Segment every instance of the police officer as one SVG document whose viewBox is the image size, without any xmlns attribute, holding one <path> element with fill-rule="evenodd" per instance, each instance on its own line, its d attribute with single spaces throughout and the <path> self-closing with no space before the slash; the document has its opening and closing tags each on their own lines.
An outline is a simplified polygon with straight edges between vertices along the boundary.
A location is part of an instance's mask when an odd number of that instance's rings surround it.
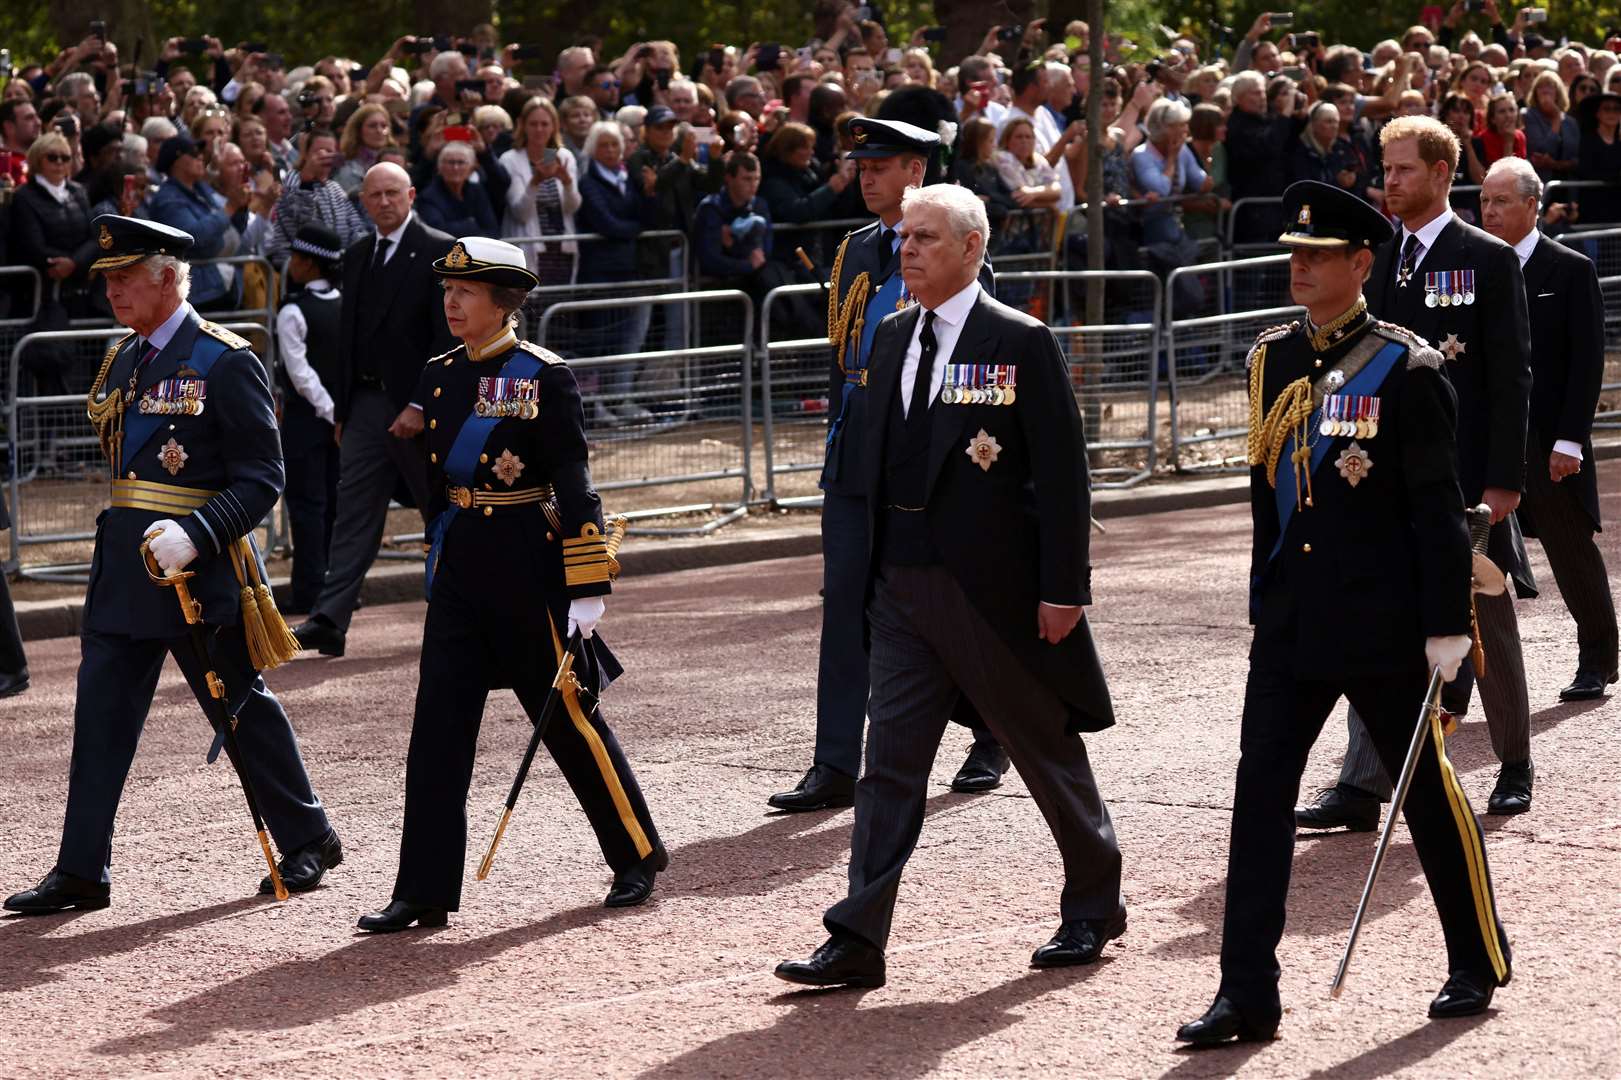
<svg viewBox="0 0 1621 1080">
<path fill-rule="evenodd" d="M 938 178 L 939 135 L 902 121 L 859 117 L 849 121 L 863 199 L 878 220 L 850 233 L 839 246 L 829 287 L 829 338 L 834 350 L 829 393 L 831 419 L 821 486 L 823 493 L 824 608 L 818 672 L 817 725 L 814 763 L 794 789 L 770 796 L 768 805 L 785 811 L 805 811 L 853 805 L 870 684 L 864 625 L 868 554 L 867 509 L 861 469 L 862 430 L 867 421 L 867 373 L 873 337 L 882 317 L 908 305 L 899 260 L 901 200 L 906 190 Z M 976 726 L 974 747 L 952 786 L 961 792 L 997 788 L 1009 763 L 1007 755 L 988 731 Z M 979 275 L 982 287 L 994 296 L 994 279 L 988 259 Z M 958 718 L 977 722 L 965 700 Z"/>
<path fill-rule="evenodd" d="M 1249 617 L 1255 628 L 1244 708 L 1231 833 L 1219 990 L 1206 1014 L 1178 1030 L 1178 1039 L 1197 1044 L 1272 1038 L 1281 1017 L 1277 948 L 1282 936 L 1294 838 L 1293 805 L 1310 748 L 1342 694 L 1358 709 L 1389 773 L 1400 774 L 1432 668 L 1450 682 L 1469 650 L 1471 557 L 1459 480 L 1456 446 L 1457 396 L 1440 369 L 1442 356 L 1402 329 L 1372 320 L 1360 293 L 1376 248 L 1392 231 L 1378 210 L 1334 186 L 1309 181 L 1293 184 L 1284 196 L 1293 298 L 1310 317 L 1263 333 L 1249 356 L 1253 544 Z M 1429 1009 L 1434 1018 L 1482 1013 L 1512 972 L 1509 946 L 1497 914 L 1479 826 L 1446 756 L 1440 718 L 1432 714 L 1405 806 L 1406 820 L 1443 924 L 1450 976 Z"/>
<path fill-rule="evenodd" d="M 430 527 L 428 603 L 414 721 L 407 765 L 404 829 L 392 903 L 358 921 L 370 933 L 443 925 L 459 905 L 467 834 L 465 809 L 484 706 L 490 690 L 511 687 L 533 721 L 538 720 L 567 641 L 577 629 L 585 643 L 587 685 L 597 691 L 620 671 L 611 654 L 594 634 L 615 567 L 604 536 L 600 500 L 591 483 L 581 398 L 573 373 L 556 355 L 516 338 L 514 318 L 536 280 L 518 247 L 492 239 L 466 236 L 432 266 L 442 279 L 446 322 L 464 344 L 426 364 L 412 401 L 422 402 L 429 453 Z M 600 712 L 571 689 L 543 734 L 545 744 L 582 804 L 615 877 L 605 906 L 630 906 L 646 901 L 668 860 L 632 770 Z"/>
<path fill-rule="evenodd" d="M 205 709 L 209 692 L 173 593 L 151 583 L 140 548 L 145 537 L 164 572 L 191 570 L 190 588 L 212 637 L 212 665 L 225 684 L 244 767 L 280 851 L 282 877 L 289 891 L 311 890 L 342 857 L 342 848 L 311 786 L 287 715 L 258 672 L 287 654 L 267 658 L 246 636 L 245 623 L 270 618 L 288 635 L 273 608 L 243 609 L 243 584 L 265 574 L 249 533 L 273 507 L 283 488 L 283 460 L 267 375 L 246 340 L 198 317 L 187 302 L 191 269 L 181 258 L 194 242 L 189 234 L 157 223 L 106 214 L 94 220 L 109 301 L 119 321 L 134 330 L 109 350 L 89 397 L 89 413 L 112 467 L 111 504 L 99 520 L 85 605 L 66 817 L 57 863 L 37 886 L 8 898 L 6 909 L 31 914 L 109 906 L 113 819 L 165 658 L 171 653 Z"/>
</svg>

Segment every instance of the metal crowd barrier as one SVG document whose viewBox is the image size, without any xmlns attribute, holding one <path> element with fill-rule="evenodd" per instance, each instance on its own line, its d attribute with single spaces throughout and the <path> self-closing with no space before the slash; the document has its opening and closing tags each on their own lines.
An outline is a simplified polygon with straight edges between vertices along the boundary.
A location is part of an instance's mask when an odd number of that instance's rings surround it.
<svg viewBox="0 0 1621 1080">
<path fill-rule="evenodd" d="M 1560 242 L 1588 256 L 1593 262 L 1597 270 L 1603 302 L 1604 322 L 1604 374 L 1593 428 L 1600 430 L 1621 430 L 1621 226 L 1584 232 L 1569 232 L 1556 237 Z"/>
<path fill-rule="evenodd" d="M 761 498 L 776 506 L 804 506 L 821 504 L 816 482 L 824 463 L 830 415 L 840 404 L 829 400 L 829 375 L 833 359 L 832 347 L 824 330 L 819 336 L 774 339 L 774 319 L 780 329 L 783 320 L 778 315 L 784 304 L 795 298 L 806 298 L 820 310 L 825 311 L 827 292 L 821 284 L 781 286 L 767 293 L 761 306 L 760 390 L 763 443 L 764 483 Z"/>
<path fill-rule="evenodd" d="M 736 290 L 708 290 L 642 298 L 632 305 L 615 298 L 572 300 L 553 304 L 540 313 L 532 340 L 554 350 L 558 326 L 574 326 L 573 344 L 585 350 L 569 361 L 581 388 L 595 484 L 612 511 L 636 520 L 683 514 L 720 512 L 720 516 L 694 528 L 638 529 L 647 533 L 706 533 L 745 515 L 752 493 L 751 465 L 754 451 L 752 350 L 754 304 L 746 293 Z M 647 323 L 638 323 L 640 308 L 693 312 L 695 345 L 644 350 L 636 334 L 646 332 Z"/>
<path fill-rule="evenodd" d="M 80 583 L 87 581 L 88 562 L 82 560 L 82 542 L 94 539 L 96 518 L 107 503 L 108 471 L 98 441 L 85 416 L 85 403 L 90 383 L 108 344 L 128 332 L 123 326 L 94 329 L 36 332 L 22 336 L 10 350 L 9 396 L 6 411 L 11 459 L 8 479 L 11 504 L 10 561 L 23 577 Z M 51 346 L 94 357 L 94 365 L 72 365 L 63 380 L 75 388 L 70 393 L 22 396 L 20 382 L 21 360 L 27 349 Z M 20 566 L 23 546 L 51 546 L 40 564 Z M 262 323 L 234 322 L 222 325 L 239 333 L 264 330 Z"/>
</svg>

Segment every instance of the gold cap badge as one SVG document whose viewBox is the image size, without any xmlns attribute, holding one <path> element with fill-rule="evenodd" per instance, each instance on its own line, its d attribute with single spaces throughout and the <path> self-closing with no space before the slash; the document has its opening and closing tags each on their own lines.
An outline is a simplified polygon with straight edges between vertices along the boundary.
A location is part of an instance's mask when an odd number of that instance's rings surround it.
<svg viewBox="0 0 1621 1080">
<path fill-rule="evenodd" d="M 445 258 L 445 264 L 448 268 L 457 270 L 466 268 L 470 265 L 471 261 L 462 244 L 457 242 Z"/>
<path fill-rule="evenodd" d="M 866 131 L 857 129 L 853 134 L 853 139 L 857 144 L 861 144 L 867 141 L 868 137 L 868 133 Z"/>
<path fill-rule="evenodd" d="M 114 244 L 114 239 L 104 223 L 100 228 L 98 243 L 103 250 L 110 250 Z"/>
</svg>

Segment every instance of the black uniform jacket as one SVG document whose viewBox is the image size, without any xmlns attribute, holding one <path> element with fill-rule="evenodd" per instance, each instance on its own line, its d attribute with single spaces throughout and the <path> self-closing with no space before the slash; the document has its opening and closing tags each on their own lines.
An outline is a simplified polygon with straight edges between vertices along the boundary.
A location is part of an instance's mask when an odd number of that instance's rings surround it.
<svg viewBox="0 0 1621 1080">
<path fill-rule="evenodd" d="M 1267 662 L 1287 664 L 1314 679 L 1339 680 L 1409 668 L 1422 661 L 1424 638 L 1469 632 L 1470 552 L 1457 466 L 1455 390 L 1437 369 L 1442 359 L 1432 350 L 1415 346 L 1395 364 L 1376 391 L 1380 409 L 1377 434 L 1370 438 L 1333 437 L 1311 484 L 1312 506 L 1294 510 L 1275 558 L 1280 522 L 1276 496 L 1263 465 L 1250 469 L 1254 542 L 1251 569 L 1251 620 L 1257 627 L 1253 663 L 1264 649 L 1288 649 L 1288 656 L 1266 656 Z M 1263 334 L 1262 415 L 1288 384 L 1303 377 L 1319 379 L 1367 334 L 1408 343 L 1410 336 L 1370 321 L 1326 353 L 1315 352 L 1301 324 Z M 1356 485 L 1343 476 L 1335 462 L 1355 442 L 1372 461 Z M 1286 466 L 1280 484 L 1292 498 L 1295 482 Z M 1314 430 L 1311 442 L 1326 438 Z"/>
<path fill-rule="evenodd" d="M 488 672 L 491 686 L 510 686 L 514 665 L 536 665 L 549 674 L 556 666 L 548 615 L 560 639 L 564 633 L 570 599 L 609 594 L 601 501 L 591 482 L 580 393 L 571 370 L 555 355 L 523 341 L 473 361 L 464 345 L 427 362 L 415 392 L 424 409 L 429 457 L 430 522 L 454 508 L 435 567 L 430 606 L 446 608 L 482 628 L 497 669 Z M 540 359 L 535 417 L 500 418 L 484 440 L 471 487 L 481 493 L 515 494 L 550 487 L 554 495 L 546 503 L 460 508 L 451 502 L 446 466 L 462 425 L 474 417 L 483 379 L 496 378 L 508 360 L 520 349 Z M 608 660 L 607 649 L 597 646 L 598 660 Z"/>
<path fill-rule="evenodd" d="M 335 381 L 329 385 L 338 423 L 348 419 L 357 376 L 372 364 L 396 410 L 402 410 L 413 401 L 411 395 L 425 362 L 455 344 L 445 321 L 440 286 L 430 264 L 450 251 L 455 238 L 426 226 L 414 214 L 400 241 L 400 247 L 388 259 L 375 282 L 369 282 L 376 248 L 376 230 L 369 231 L 345 249 L 340 340 L 341 363 Z"/>
<path fill-rule="evenodd" d="M 864 495 L 864 475 L 857 458 L 862 449 L 863 431 L 868 421 L 870 389 L 861 387 L 853 388 L 846 407 L 844 401 L 845 369 L 840 366 L 841 357 L 848 365 L 860 346 L 847 344 L 844 348 L 835 347 L 829 372 L 829 418 L 837 427 L 827 448 L 821 487 L 828 492 L 840 495 Z M 872 294 L 900 272 L 899 248 L 894 251 L 887 273 L 880 276 L 879 269 L 882 253 L 882 222 L 875 221 L 849 233 L 841 245 L 842 258 L 839 262 L 838 301 L 841 308 L 860 275 L 867 273 Z M 979 282 L 988 295 L 995 296 L 994 272 L 987 258 L 979 273 Z M 852 312 L 847 333 L 853 336 L 857 313 Z M 862 357 L 857 363 L 870 364 L 871 357 Z M 881 317 L 887 313 L 875 310 L 872 314 Z"/>
<path fill-rule="evenodd" d="M 126 402 L 125 426 L 128 430 L 139 413 L 138 401 L 163 380 L 191 377 L 197 370 L 190 364 L 194 351 L 227 346 L 206 372 L 206 395 L 201 415 L 163 415 L 148 439 L 138 445 L 133 437 L 125 441 L 119 478 L 218 493 L 191 512 L 110 507 L 99 516 L 85 610 L 86 628 L 140 638 L 165 638 L 185 635 L 185 623 L 171 590 L 151 583 L 138 547 L 152 522 L 170 517 L 180 523 L 200 553 L 188 569 L 196 572 L 189 584 L 193 597 L 200 602 L 206 623 L 233 626 L 240 618 L 240 584 L 228 558 L 221 557 L 226 545 L 248 534 L 271 511 L 284 486 L 283 458 L 271 392 L 264 367 L 243 338 L 203 322 L 190 310 L 169 344 L 144 367 L 136 386 L 136 400 Z M 142 346 L 133 334 L 121 341 L 104 383 L 105 387 L 127 389 Z M 161 456 L 172 439 L 177 448 Z M 171 474 L 165 460 L 179 469 Z"/>
<path fill-rule="evenodd" d="M 1534 377 L 1531 392 L 1530 425 L 1539 457 L 1527 462 L 1527 468 L 1547 470 L 1547 458 L 1556 440 L 1568 440 L 1583 446 L 1582 471 L 1561 481 L 1561 486 L 1574 487 L 1595 528 L 1600 526 L 1600 512 L 1591 428 L 1603 379 L 1604 357 L 1604 316 L 1603 299 L 1595 267 L 1585 255 L 1547 236 L 1538 240 L 1523 269 L 1531 326 Z M 1535 535 L 1534 525 L 1522 509 L 1520 516 L 1527 535 Z"/>
<path fill-rule="evenodd" d="M 1023 663 L 1028 673 L 1054 690 L 1070 708 L 1069 731 L 1099 731 L 1114 724 L 1113 709 L 1103 672 L 1085 618 L 1060 645 L 1045 644 L 1036 634 L 1038 602 L 1078 605 L 1091 604 L 1089 552 L 1090 492 L 1084 432 L 1057 340 L 1041 322 L 982 293 L 968 316 L 952 355 L 938 358 L 942 363 L 1011 365 L 1016 368 L 1016 402 L 1010 406 L 933 403 L 926 511 L 931 542 L 970 600 Z M 864 433 L 863 465 L 869 517 L 869 537 L 876 537 L 887 426 L 898 412 L 901 368 L 922 308 L 914 306 L 885 318 L 876 332 L 869 383 L 872 409 Z M 967 453 L 981 430 L 998 441 L 1000 452 L 987 470 Z"/>
<path fill-rule="evenodd" d="M 1455 217 L 1443 228 L 1406 287 L 1395 284 L 1402 232 L 1380 247 L 1364 289 L 1369 311 L 1377 318 L 1408 329 L 1445 354 L 1454 341 L 1462 346 L 1443 368 L 1456 390 L 1459 480 L 1467 505 L 1477 505 L 1486 486 L 1523 491 L 1527 422 L 1531 387 L 1530 342 L 1525 290 L 1517 256 L 1507 244 Z M 1514 576 L 1520 597 L 1536 596 L 1536 589 L 1516 523 L 1494 528 L 1489 552 L 1496 564 Z M 1426 274 L 1473 269 L 1475 294 L 1473 304 L 1430 306 L 1425 303 Z"/>
</svg>

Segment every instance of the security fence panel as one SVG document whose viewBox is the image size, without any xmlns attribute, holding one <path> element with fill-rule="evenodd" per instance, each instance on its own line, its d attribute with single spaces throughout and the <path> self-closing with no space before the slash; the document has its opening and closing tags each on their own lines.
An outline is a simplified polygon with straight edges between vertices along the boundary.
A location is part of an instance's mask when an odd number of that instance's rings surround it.
<svg viewBox="0 0 1621 1080">
<path fill-rule="evenodd" d="M 677 308 L 692 315 L 707 343 L 667 349 L 645 339 L 633 342 L 626 333 L 599 333 L 583 343 L 576 335 L 569 364 L 581 388 L 595 484 L 604 495 L 606 510 L 639 519 L 685 513 L 722 512 L 702 528 L 713 528 L 744 513 L 751 495 L 750 465 L 753 451 L 751 342 L 754 331 L 754 306 L 748 295 L 735 289 L 649 295 L 630 305 L 620 298 L 570 300 L 552 304 L 541 313 L 530 338 L 556 352 L 560 332 L 576 333 L 579 327 L 609 327 L 633 308 L 646 307 L 658 313 Z"/>
<path fill-rule="evenodd" d="M 596 234 L 571 234 L 548 237 L 515 237 L 509 241 L 525 251 L 541 280 L 520 311 L 519 336 L 532 337 L 535 328 L 555 304 L 575 300 L 629 300 L 686 291 L 689 280 L 689 251 L 686 235 L 676 230 L 647 231 L 637 236 L 636 278 L 611 281 L 577 281 L 582 272 L 590 278 L 589 264 L 603 242 L 622 243 Z M 695 342 L 692 314 L 685 306 L 629 304 L 613 316 L 590 312 L 564 313 L 553 317 L 551 348 L 566 359 L 609 351 L 636 352 L 644 348 L 679 349 Z"/>
<path fill-rule="evenodd" d="M 769 291 L 762 304 L 760 386 L 764 473 L 763 498 L 777 505 L 800 505 L 819 501 L 818 482 L 825 456 L 830 418 L 842 402 L 829 399 L 833 350 L 825 331 L 817 336 L 801 336 L 808 327 L 802 312 L 811 307 L 825 315 L 828 291 L 823 285 L 783 286 Z"/>
<path fill-rule="evenodd" d="M 33 328 L 38 319 L 44 294 L 43 277 L 34 267 L 19 266 L 0 266 L 0 362 L 8 366 L 0 371 L 0 386 L 10 386 L 10 364 L 12 352 L 19 340 Z"/>
<path fill-rule="evenodd" d="M 1225 229 L 1225 249 L 1227 258 L 1233 260 L 1275 253 L 1282 250 L 1276 239 L 1282 232 L 1282 196 L 1241 198 L 1234 201 L 1226 216 Z"/>
<path fill-rule="evenodd" d="M 1177 470 L 1206 469 L 1237 470 L 1243 468 L 1248 422 L 1246 356 L 1257 335 L 1267 328 L 1300 316 L 1304 310 L 1290 303 L 1287 286 L 1288 254 L 1183 268 L 1171 273 L 1166 289 L 1166 340 L 1171 391 L 1170 461 Z M 1203 307 L 1190 283 L 1199 279 L 1228 282 L 1231 293 L 1242 300 L 1219 314 L 1199 314 Z"/>
<path fill-rule="evenodd" d="M 1561 242 L 1586 255 L 1596 265 L 1603 302 L 1605 363 L 1600 395 L 1596 410 L 1594 428 L 1613 431 L 1621 428 L 1621 228 L 1567 233 L 1557 237 Z"/>
<path fill-rule="evenodd" d="M 10 561 L 24 577 L 85 581 L 97 517 L 108 503 L 108 466 L 86 415 L 86 398 L 108 347 L 130 331 L 122 327 L 29 333 L 11 348 L 8 406 L 9 483 L 12 519 Z M 244 336 L 266 331 L 261 322 L 235 322 L 221 325 Z M 52 382 L 45 392 L 27 373 L 50 372 Z"/>
</svg>

